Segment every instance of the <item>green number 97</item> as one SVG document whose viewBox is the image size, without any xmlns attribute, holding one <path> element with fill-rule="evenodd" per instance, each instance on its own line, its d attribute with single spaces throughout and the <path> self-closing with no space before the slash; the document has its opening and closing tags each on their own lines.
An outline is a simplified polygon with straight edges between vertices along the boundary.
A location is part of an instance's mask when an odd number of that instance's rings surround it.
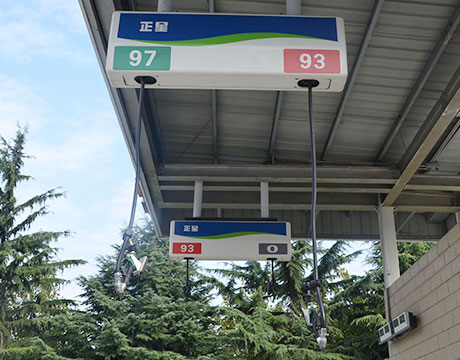
<svg viewBox="0 0 460 360">
<path fill-rule="evenodd" d="M 139 66 L 142 61 L 142 52 L 139 50 L 133 50 L 129 53 L 129 57 L 131 61 L 129 62 L 131 66 Z M 148 55 L 148 58 L 145 65 L 149 67 L 152 63 L 154 59 L 157 52 L 156 50 L 144 50 L 144 54 Z"/>
</svg>

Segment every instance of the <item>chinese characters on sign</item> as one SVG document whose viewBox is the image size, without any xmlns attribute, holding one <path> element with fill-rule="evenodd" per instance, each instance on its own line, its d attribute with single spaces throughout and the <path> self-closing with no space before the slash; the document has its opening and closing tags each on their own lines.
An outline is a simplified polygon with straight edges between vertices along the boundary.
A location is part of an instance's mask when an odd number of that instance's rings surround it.
<svg viewBox="0 0 460 360">
<path fill-rule="evenodd" d="M 184 230 L 182 231 L 187 232 L 198 232 L 199 230 L 199 226 L 197 225 L 184 225 Z"/>
<path fill-rule="evenodd" d="M 153 21 L 140 21 L 140 25 L 139 32 L 152 32 L 153 30 Z M 156 21 L 155 24 L 155 32 L 167 32 L 168 30 L 168 22 L 162 21 Z"/>
</svg>

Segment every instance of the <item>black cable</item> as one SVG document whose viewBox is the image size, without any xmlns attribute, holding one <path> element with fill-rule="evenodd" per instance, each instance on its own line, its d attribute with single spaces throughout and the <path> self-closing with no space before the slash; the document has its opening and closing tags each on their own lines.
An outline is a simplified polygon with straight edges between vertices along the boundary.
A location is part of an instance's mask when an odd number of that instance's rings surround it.
<svg viewBox="0 0 460 360">
<path fill-rule="evenodd" d="M 185 296 L 186 302 L 188 302 L 191 296 L 191 288 L 189 270 L 189 258 L 186 258 L 186 282 L 184 286 L 183 287 L 183 291 Z"/>
<path fill-rule="evenodd" d="M 310 129 L 311 164 L 312 176 L 312 190 L 311 213 L 311 227 L 312 243 L 314 274 L 314 280 L 319 281 L 317 251 L 316 228 L 316 213 L 317 191 L 316 157 L 315 136 L 313 120 L 312 97 L 312 86 L 308 86 L 309 121 Z M 317 297 L 321 318 L 321 327 L 326 329 L 326 322 L 325 313 L 319 286 L 317 286 L 316 289 Z"/>
<path fill-rule="evenodd" d="M 127 228 L 123 234 L 123 243 L 118 255 L 115 269 L 115 273 L 120 272 L 123 255 L 127 247 L 129 240 L 132 235 L 132 230 L 134 222 L 136 210 L 138 191 L 140 172 L 140 137 L 141 131 L 142 109 L 144 100 L 145 86 L 145 78 L 140 76 L 140 82 L 141 86 L 140 90 L 138 107 L 137 118 L 137 125 L 135 139 L 135 178 L 134 191 L 132 203 L 131 212 L 129 223 Z"/>
</svg>

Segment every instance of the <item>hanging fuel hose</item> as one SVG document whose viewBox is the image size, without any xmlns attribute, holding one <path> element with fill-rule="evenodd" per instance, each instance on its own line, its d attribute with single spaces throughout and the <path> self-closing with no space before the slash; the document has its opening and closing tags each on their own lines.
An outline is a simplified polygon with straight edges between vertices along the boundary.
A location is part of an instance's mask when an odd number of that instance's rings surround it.
<svg viewBox="0 0 460 360">
<path fill-rule="evenodd" d="M 146 256 L 139 259 L 135 256 L 136 248 L 132 241 L 133 227 L 135 216 L 137 202 L 139 182 L 140 172 L 140 139 L 142 119 L 142 111 L 145 94 L 145 84 L 155 84 L 156 79 L 149 76 L 139 76 L 134 79 L 141 85 L 139 95 L 135 141 L 135 180 L 130 219 L 127 227 L 123 234 L 123 242 L 117 257 L 114 277 L 115 277 L 114 285 L 115 291 L 119 294 L 123 293 L 127 286 L 132 275 L 139 275 L 143 270 L 147 260 Z M 127 250 L 127 256 L 124 255 Z"/>
<path fill-rule="evenodd" d="M 308 87 L 308 105 L 309 119 L 311 158 L 312 186 L 311 211 L 311 231 L 313 259 L 313 280 L 303 285 L 304 298 L 307 305 L 307 309 L 302 309 L 307 326 L 312 328 L 315 334 L 320 350 L 326 349 L 327 341 L 326 320 L 324 308 L 320 290 L 321 284 L 319 278 L 318 267 L 316 231 L 316 213 L 317 191 L 316 153 L 312 103 L 312 89 L 320 84 L 317 80 L 309 80 L 305 79 L 298 82 L 299 87 Z M 316 291 L 317 302 L 318 306 L 314 304 L 313 299 L 312 291 Z"/>
</svg>

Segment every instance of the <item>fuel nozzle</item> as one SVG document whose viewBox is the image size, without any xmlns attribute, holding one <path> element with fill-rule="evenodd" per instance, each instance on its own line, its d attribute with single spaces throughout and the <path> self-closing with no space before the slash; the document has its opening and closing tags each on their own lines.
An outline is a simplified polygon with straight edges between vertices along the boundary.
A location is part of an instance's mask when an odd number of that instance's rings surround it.
<svg viewBox="0 0 460 360">
<path fill-rule="evenodd" d="M 320 350 L 324 350 L 326 348 L 327 344 L 327 333 L 326 328 L 321 328 L 319 332 L 319 336 L 316 339 L 319 346 Z"/>
<path fill-rule="evenodd" d="M 115 272 L 114 276 L 115 280 L 114 282 L 114 286 L 116 293 L 121 294 L 125 291 L 132 275 L 139 275 L 143 270 L 147 261 L 147 257 L 145 256 L 139 259 L 135 256 L 134 252 L 130 252 L 126 258 L 129 263 L 129 269 L 126 271 L 121 268 L 121 271 Z"/>
</svg>

